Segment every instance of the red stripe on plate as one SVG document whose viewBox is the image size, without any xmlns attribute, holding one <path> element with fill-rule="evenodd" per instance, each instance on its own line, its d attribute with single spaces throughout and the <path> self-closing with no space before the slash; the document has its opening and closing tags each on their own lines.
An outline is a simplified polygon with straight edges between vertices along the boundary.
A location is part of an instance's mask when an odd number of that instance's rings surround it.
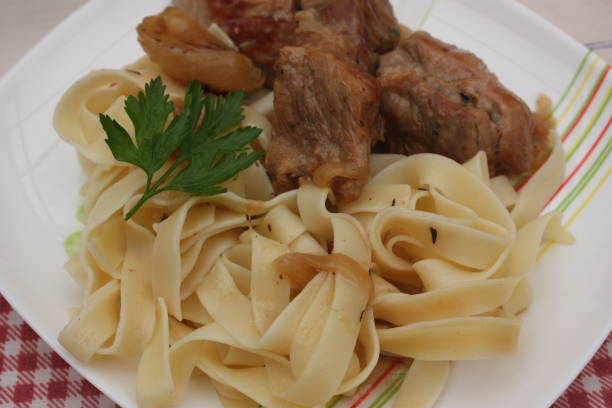
<svg viewBox="0 0 612 408">
<path fill-rule="evenodd" d="M 523 179 L 520 183 L 515 189 L 517 192 L 521 190 L 527 183 L 531 179 L 533 175 L 537 173 L 546 162 L 548 161 L 552 154 L 551 150 L 551 154 L 548 155 L 546 159 L 541 162 L 537 167 L 533 173 Z"/>
<path fill-rule="evenodd" d="M 351 408 L 355 408 L 359 406 L 372 392 L 387 376 L 399 363 L 399 361 L 395 361 L 390 364 L 387 368 L 370 386 L 360 397 L 354 404 L 349 407 Z"/>
<path fill-rule="evenodd" d="M 561 185 L 548 201 L 545 206 L 546 207 L 559 193 L 571 180 L 584 164 L 591 155 L 599 143 L 603 138 L 612 123 L 612 117 L 611 117 L 601 133 L 593 144 L 589 150 L 576 167 Z"/>
<path fill-rule="evenodd" d="M 598 82 L 596 86 L 593 90 L 591 94 L 590 98 L 583 108 L 579 115 L 574 122 L 571 127 L 561 139 L 564 143 L 569 136 L 577 126 L 598 94 L 605 79 L 610 70 L 611 66 L 607 66 L 604 72 L 600 77 Z M 538 172 L 543 165 L 547 162 L 550 156 L 550 154 L 546 159 L 539 164 L 534 172 L 530 175 L 521 180 L 519 184 L 515 189 L 518 193 L 530 180 L 533 175 Z M 575 169 L 570 177 L 571 178 L 580 167 L 585 160 L 585 158 L 583 158 L 577 169 Z M 562 187 L 570 180 L 566 180 L 561 187 Z M 554 196 L 550 199 L 554 198 Z"/>
<path fill-rule="evenodd" d="M 573 131 L 584 116 L 586 112 L 592 103 L 599 91 L 606 77 L 612 67 L 608 66 L 603 74 L 600 78 L 598 83 L 591 96 L 588 102 L 584 107 L 582 111 L 578 117 L 574 122 L 571 127 L 563 137 L 562 139 L 563 143 L 569 136 Z"/>
</svg>

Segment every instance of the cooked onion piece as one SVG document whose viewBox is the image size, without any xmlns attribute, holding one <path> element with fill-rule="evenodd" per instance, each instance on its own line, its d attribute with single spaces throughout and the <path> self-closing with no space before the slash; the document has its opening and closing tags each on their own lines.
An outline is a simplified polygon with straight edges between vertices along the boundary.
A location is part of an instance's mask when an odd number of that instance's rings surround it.
<svg viewBox="0 0 612 408">
<path fill-rule="evenodd" d="M 336 273 L 342 275 L 344 278 L 353 283 L 358 290 L 364 290 L 367 294 L 371 289 L 371 281 L 366 270 L 361 267 L 358 263 L 348 256 L 338 253 L 324 256 L 296 253 L 282 255 L 276 259 L 275 264 L 278 271 L 285 276 L 290 279 L 295 286 L 302 289 L 321 271 Z"/>
<path fill-rule="evenodd" d="M 178 8 L 168 7 L 160 14 L 156 16 L 146 17 L 137 28 L 139 41 L 145 51 L 153 61 L 161 65 L 164 71 L 174 79 L 186 83 L 195 79 L 209 86 L 214 90 L 220 92 L 226 92 L 242 90 L 252 90 L 262 86 L 265 79 L 263 74 L 252 62 L 247 56 L 241 54 L 225 44 L 199 24 L 196 20 Z"/>
</svg>

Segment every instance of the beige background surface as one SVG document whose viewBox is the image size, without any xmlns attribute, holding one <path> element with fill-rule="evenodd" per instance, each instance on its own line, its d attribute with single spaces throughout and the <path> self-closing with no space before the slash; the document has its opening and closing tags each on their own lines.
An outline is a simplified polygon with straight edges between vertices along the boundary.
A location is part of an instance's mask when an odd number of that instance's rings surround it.
<svg viewBox="0 0 612 408">
<path fill-rule="evenodd" d="M 79 6 L 84 4 L 87 0 L 0 0 L 0 76 L 13 66 L 26 52 L 48 32 Z M 612 64 L 612 0 L 515 0 L 523 3 L 589 47 L 595 49 L 597 53 Z M 111 4 L 115 0 L 108 0 Z"/>
</svg>

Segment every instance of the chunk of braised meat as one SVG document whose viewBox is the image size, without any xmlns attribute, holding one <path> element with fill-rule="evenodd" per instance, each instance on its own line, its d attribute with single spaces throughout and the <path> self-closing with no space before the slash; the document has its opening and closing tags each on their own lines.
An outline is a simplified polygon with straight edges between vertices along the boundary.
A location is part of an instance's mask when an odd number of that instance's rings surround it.
<svg viewBox="0 0 612 408">
<path fill-rule="evenodd" d="M 303 10 L 315 8 L 321 8 L 326 6 L 336 0 L 298 0 L 299 8 Z"/>
<path fill-rule="evenodd" d="M 139 42 L 152 61 L 160 65 L 165 72 L 174 79 L 185 84 L 196 78 L 216 91 L 223 92 L 242 90 L 252 90 L 262 86 L 265 78 L 260 69 L 256 67 L 248 57 L 230 48 L 210 33 L 186 12 L 174 7 L 168 7 L 158 15 L 144 18 L 137 28 Z"/>
<path fill-rule="evenodd" d="M 275 99 L 275 124 L 270 145 L 266 155 L 265 164 L 277 190 L 283 191 L 296 188 L 302 180 L 315 179 L 316 184 L 330 185 L 339 198 L 350 202 L 358 197 L 368 177 L 368 161 L 372 143 L 382 138 L 384 124 L 379 112 L 379 91 L 375 80 L 369 75 L 331 53 L 308 47 L 286 47 L 281 50 L 276 66 L 277 78 L 274 85 Z"/>
<path fill-rule="evenodd" d="M 294 30 L 293 14 L 295 10 L 293 0 L 173 0 L 174 5 L 187 11 L 206 27 L 213 23 L 217 23 L 230 37 L 244 54 L 250 57 L 255 63 L 263 68 L 266 72 L 270 72 L 281 47 L 287 44 Z"/>
<path fill-rule="evenodd" d="M 417 32 L 401 40 L 399 48 L 382 57 L 379 69 L 379 80 L 382 90 L 382 111 L 387 124 L 385 142 L 376 150 L 393 153 L 412 154 L 424 152 L 438 153 L 452 158 L 460 162 L 466 161 L 480 150 L 487 152 L 491 174 L 521 174 L 533 169 L 535 159 L 547 144 L 547 135 L 534 131 L 534 117 L 528 107 L 520 98 L 504 87 L 477 56 L 441 41 L 424 32 Z"/>
<path fill-rule="evenodd" d="M 378 62 L 378 54 L 390 51 L 397 45 L 400 35 L 400 29 L 391 5 L 388 0 L 302 0 L 301 6 L 303 10 L 310 12 L 306 20 L 317 21 L 319 28 L 313 24 L 304 27 L 305 16 L 298 17 L 299 24 L 298 33 L 308 31 L 326 35 L 325 31 L 334 31 L 346 37 L 351 43 L 352 57 L 357 64 L 365 67 L 374 73 Z M 297 39 L 296 45 L 304 45 L 303 37 Z M 306 44 L 315 46 L 317 44 Z"/>
<path fill-rule="evenodd" d="M 326 16 L 329 22 L 337 22 L 344 25 L 347 31 L 352 35 L 365 36 L 366 46 L 372 51 L 380 54 L 391 51 L 397 46 L 400 36 L 400 27 L 393 12 L 393 8 L 388 0 L 302 0 L 301 8 L 305 10 L 310 8 L 326 10 Z"/>
<path fill-rule="evenodd" d="M 296 13 L 295 18 L 297 23 L 297 27 L 293 37 L 292 46 L 303 46 L 310 47 L 334 54 L 337 57 L 368 71 L 376 68 L 377 60 L 363 44 L 356 44 L 353 38 L 346 35 L 332 26 L 323 22 L 318 11 L 314 9 L 308 9 Z"/>
<path fill-rule="evenodd" d="M 394 14 L 392 6 L 388 0 L 364 0 L 362 9 L 364 14 L 366 37 L 366 41 L 370 49 L 375 52 L 380 54 L 388 52 L 394 49 L 398 44 L 401 32 L 399 24 Z"/>
</svg>

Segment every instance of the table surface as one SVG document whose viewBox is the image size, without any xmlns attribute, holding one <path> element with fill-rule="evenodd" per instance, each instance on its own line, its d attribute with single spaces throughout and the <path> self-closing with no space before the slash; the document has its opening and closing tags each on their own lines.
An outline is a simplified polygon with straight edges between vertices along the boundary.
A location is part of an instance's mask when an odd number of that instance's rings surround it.
<svg viewBox="0 0 612 408">
<path fill-rule="evenodd" d="M 45 344 L 21 319 L 0 296 L 0 407 L 114 407 L 113 403 L 84 380 Z M 87 0 L 0 0 L 0 37 L 3 41 L 0 57 L 0 78 L 37 42 L 63 19 Z M 516 0 L 524 4 L 596 52 L 608 62 L 612 64 L 612 0 Z M 555 404 L 552 408 L 612 408 L 612 334 L 581 374 Z"/>
</svg>

